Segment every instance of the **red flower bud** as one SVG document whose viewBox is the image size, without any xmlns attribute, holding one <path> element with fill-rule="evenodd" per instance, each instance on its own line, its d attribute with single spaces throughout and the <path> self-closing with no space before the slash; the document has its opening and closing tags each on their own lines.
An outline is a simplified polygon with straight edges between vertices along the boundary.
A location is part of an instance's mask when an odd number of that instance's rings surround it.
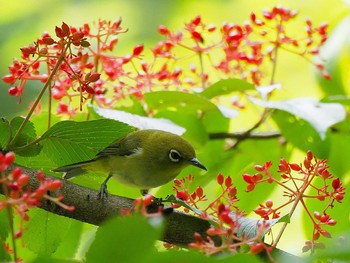
<svg viewBox="0 0 350 263">
<path fill-rule="evenodd" d="M 203 196 L 203 188 L 199 186 L 198 186 L 195 192 L 196 194 L 199 198 Z"/>
<path fill-rule="evenodd" d="M 227 187 L 231 187 L 232 185 L 232 180 L 230 176 L 228 176 L 225 180 L 225 186 Z"/>
<path fill-rule="evenodd" d="M 332 186 L 335 191 L 341 186 L 340 179 L 339 178 L 335 178 L 332 182 Z"/>
<path fill-rule="evenodd" d="M 335 195 L 335 199 L 339 202 L 341 202 L 343 200 L 344 196 L 344 194 L 338 193 Z"/>
<path fill-rule="evenodd" d="M 146 195 L 141 199 L 143 200 L 143 204 L 146 206 L 150 205 L 153 201 L 154 200 L 154 196 L 148 194 Z"/>
<path fill-rule="evenodd" d="M 319 220 L 321 219 L 321 214 L 317 211 L 314 212 L 314 217 Z"/>
<path fill-rule="evenodd" d="M 144 48 L 144 46 L 142 45 L 137 45 L 133 50 L 133 56 L 139 56 L 142 52 Z"/>
<path fill-rule="evenodd" d="M 4 82 L 8 84 L 12 84 L 15 83 L 16 79 L 13 75 L 6 75 L 2 78 Z"/>
<path fill-rule="evenodd" d="M 169 29 L 166 27 L 162 25 L 158 27 L 158 32 L 163 35 L 169 35 L 170 33 Z"/>
<path fill-rule="evenodd" d="M 48 186 L 48 190 L 50 190 L 54 191 L 59 189 L 62 185 L 62 181 L 58 180 L 53 180 Z"/>
<path fill-rule="evenodd" d="M 263 251 L 264 247 L 265 246 L 261 243 L 257 243 L 257 244 L 252 245 L 250 249 L 250 252 L 254 254 L 258 254 Z"/>
<path fill-rule="evenodd" d="M 307 158 L 310 162 L 313 158 L 313 155 L 311 151 L 309 150 L 307 153 Z"/>
<path fill-rule="evenodd" d="M 294 163 L 291 163 L 290 166 L 291 169 L 295 171 L 300 171 L 301 169 L 301 168 L 298 164 Z"/>
<path fill-rule="evenodd" d="M 43 42 L 47 45 L 51 45 L 55 43 L 54 39 L 52 39 L 52 38 L 48 36 L 49 37 L 43 37 Z"/>
<path fill-rule="evenodd" d="M 18 181 L 17 180 L 20 176 L 22 174 L 22 170 L 18 167 L 17 167 L 13 169 L 12 172 L 12 177 L 14 181 Z"/>
<path fill-rule="evenodd" d="M 6 153 L 6 154 L 4 158 L 4 163 L 7 165 L 11 165 L 13 162 L 15 158 L 15 154 L 13 152 L 10 152 Z"/>
<path fill-rule="evenodd" d="M 182 200 L 185 201 L 188 199 L 188 194 L 183 190 L 179 191 L 178 192 L 177 190 L 176 195 L 177 198 Z"/>
<path fill-rule="evenodd" d="M 95 82 L 100 79 L 100 75 L 102 74 L 96 73 L 92 73 L 89 75 L 85 75 L 89 78 L 86 79 L 90 82 Z"/>
<path fill-rule="evenodd" d="M 243 174 L 243 178 L 245 182 L 249 184 L 253 183 L 252 176 L 249 174 Z"/>
<path fill-rule="evenodd" d="M 224 181 L 224 178 L 222 173 L 219 173 L 217 177 L 217 183 L 220 185 L 222 185 Z"/>
<path fill-rule="evenodd" d="M 229 211 L 225 211 L 219 214 L 219 218 L 225 223 L 227 224 L 231 224 L 233 221 L 229 214 Z"/>
<path fill-rule="evenodd" d="M 22 174 L 17 180 L 18 183 L 22 186 L 26 185 L 29 181 L 30 178 L 29 175 L 25 174 Z"/>
<path fill-rule="evenodd" d="M 267 200 L 265 203 L 265 204 L 267 208 L 271 208 L 273 205 L 273 201 L 271 200 Z"/>
</svg>

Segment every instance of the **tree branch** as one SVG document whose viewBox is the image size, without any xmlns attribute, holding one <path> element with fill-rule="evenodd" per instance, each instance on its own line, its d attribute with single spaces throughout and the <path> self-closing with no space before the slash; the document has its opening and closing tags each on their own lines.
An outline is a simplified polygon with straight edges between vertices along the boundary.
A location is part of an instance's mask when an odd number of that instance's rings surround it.
<svg viewBox="0 0 350 263">
<path fill-rule="evenodd" d="M 245 130 L 244 132 L 228 133 L 210 133 L 209 135 L 209 139 L 215 140 L 216 139 L 235 139 L 239 140 L 248 139 L 268 139 L 277 138 L 282 136 L 280 132 L 279 131 L 261 132 L 257 132 L 255 133 L 251 132 L 247 133 Z"/>
<path fill-rule="evenodd" d="M 68 211 L 59 206 L 48 201 L 43 203 L 40 208 L 53 213 L 95 225 L 99 225 L 108 218 L 115 216 L 120 214 L 121 210 L 126 209 L 134 209 L 134 199 L 113 195 L 109 194 L 107 198 L 101 200 L 97 198 L 98 191 L 81 186 L 65 180 L 61 180 L 63 184 L 60 190 L 49 194 L 53 196 L 62 195 L 64 198 L 62 202 L 67 205 L 76 207 L 74 211 Z M 206 231 L 210 226 L 209 222 L 201 219 L 175 210 L 173 213 L 164 216 L 166 223 L 165 233 L 162 240 L 173 244 L 184 245 L 194 241 L 194 233 L 196 232 L 205 237 L 207 236 Z M 16 165 L 9 168 L 6 173 L 10 173 L 14 167 L 20 167 L 22 171 L 30 176 L 30 180 L 27 186 L 33 189 L 37 189 L 39 185 L 39 181 L 37 180 L 36 171 L 22 166 Z M 0 193 L 3 194 L 2 188 L 0 186 Z M 220 242 L 218 238 L 214 241 Z"/>
<path fill-rule="evenodd" d="M 104 200 L 97 199 L 98 191 L 87 188 L 70 182 L 65 180 L 61 180 L 63 184 L 59 191 L 50 194 L 53 196 L 63 195 L 63 204 L 76 207 L 74 211 L 68 211 L 57 205 L 50 202 L 45 202 L 39 207 L 47 211 L 94 225 L 99 225 L 108 218 L 115 216 L 120 214 L 121 210 L 126 209 L 134 209 L 134 199 L 114 195 L 110 195 Z M 210 226 L 209 222 L 200 218 L 174 210 L 173 212 L 164 216 L 166 228 L 161 240 L 175 245 L 185 246 L 194 241 L 194 233 L 199 233 L 205 240 L 207 236 L 207 231 Z M 33 189 L 37 189 L 40 184 L 36 175 L 36 171 L 29 168 L 17 165 L 12 165 L 6 172 L 7 174 L 11 172 L 14 167 L 20 167 L 22 171 L 31 177 L 27 186 Z M 273 257 L 281 257 L 284 259 L 293 260 L 289 262 L 299 262 L 300 258 L 276 248 L 273 251 Z M 210 237 L 218 246 L 221 243 L 221 239 L 215 236 Z M 0 193 L 3 194 L 3 190 L 0 186 Z M 52 179 L 59 179 L 52 177 Z"/>
</svg>

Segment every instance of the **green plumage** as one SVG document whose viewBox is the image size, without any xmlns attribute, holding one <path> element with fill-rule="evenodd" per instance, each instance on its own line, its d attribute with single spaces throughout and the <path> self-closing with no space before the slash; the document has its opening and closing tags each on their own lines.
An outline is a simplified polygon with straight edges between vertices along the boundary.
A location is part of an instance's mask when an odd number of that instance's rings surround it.
<svg viewBox="0 0 350 263">
<path fill-rule="evenodd" d="M 178 173 L 184 168 L 189 165 L 194 165 L 202 169 L 206 170 L 204 166 L 196 159 L 195 152 L 191 144 L 181 137 L 168 132 L 157 130 L 142 130 L 133 132 L 111 144 L 100 152 L 91 160 L 72 164 L 54 169 L 55 172 L 65 172 L 64 178 L 68 179 L 88 172 L 100 172 L 109 175 L 104 183 L 105 187 L 109 178 L 113 176 L 120 182 L 124 184 L 142 189 L 147 189 L 157 187 L 166 183 L 175 178 Z"/>
</svg>

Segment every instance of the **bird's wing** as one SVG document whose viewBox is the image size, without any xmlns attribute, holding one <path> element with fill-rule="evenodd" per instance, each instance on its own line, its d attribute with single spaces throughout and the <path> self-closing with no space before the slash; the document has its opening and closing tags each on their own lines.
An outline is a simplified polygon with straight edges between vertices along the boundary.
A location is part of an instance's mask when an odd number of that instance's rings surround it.
<svg viewBox="0 0 350 263">
<path fill-rule="evenodd" d="M 120 139 L 113 143 L 109 146 L 105 148 L 100 152 L 96 155 L 95 159 L 97 159 L 110 156 L 129 156 L 134 154 L 138 152 L 141 148 L 141 141 L 135 138 L 134 137 L 131 141 L 128 137 L 128 136 L 121 139 Z"/>
</svg>

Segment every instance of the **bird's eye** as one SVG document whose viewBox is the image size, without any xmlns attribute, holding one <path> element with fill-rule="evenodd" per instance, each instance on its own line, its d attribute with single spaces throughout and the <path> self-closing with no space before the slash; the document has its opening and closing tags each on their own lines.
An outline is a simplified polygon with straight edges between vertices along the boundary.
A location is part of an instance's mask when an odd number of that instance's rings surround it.
<svg viewBox="0 0 350 263">
<path fill-rule="evenodd" d="M 173 149 L 171 151 L 170 149 L 169 156 L 170 160 L 173 162 L 179 162 L 181 158 L 181 156 L 179 152 Z"/>
</svg>

